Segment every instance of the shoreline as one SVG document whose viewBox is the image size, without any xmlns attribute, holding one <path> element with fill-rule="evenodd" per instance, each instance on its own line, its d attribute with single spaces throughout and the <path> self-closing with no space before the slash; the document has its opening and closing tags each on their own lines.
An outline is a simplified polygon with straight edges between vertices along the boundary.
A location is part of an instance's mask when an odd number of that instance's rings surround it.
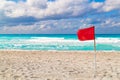
<svg viewBox="0 0 120 80">
<path fill-rule="evenodd" d="M 28 51 L 32 51 L 33 53 L 33 51 L 38 52 L 120 52 L 120 51 L 110 50 L 111 51 L 107 50 L 99 50 L 93 51 L 95 50 L 85 50 L 87 51 L 83 50 L 22 50 L 18 49 L 20 50 L 14 49 L 10 49 L 12 50 L 6 49 L 0 49 L 0 51 L 26 51 L 24 52 Z"/>
</svg>

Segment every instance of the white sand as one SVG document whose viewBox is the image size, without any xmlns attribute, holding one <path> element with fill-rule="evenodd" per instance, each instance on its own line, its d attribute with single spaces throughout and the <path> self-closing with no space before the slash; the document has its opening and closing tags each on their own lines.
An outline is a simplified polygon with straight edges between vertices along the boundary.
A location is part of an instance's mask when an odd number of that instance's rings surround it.
<svg viewBox="0 0 120 80">
<path fill-rule="evenodd" d="M 73 52 L 53 51 L 0 51 L 0 80 L 94 80 L 93 78 L 94 69 L 93 65 L 94 57 L 94 52 L 77 52 L 71 51 Z M 97 52 L 97 73 L 96 78 L 95 80 L 120 80 L 120 52 Z"/>
</svg>

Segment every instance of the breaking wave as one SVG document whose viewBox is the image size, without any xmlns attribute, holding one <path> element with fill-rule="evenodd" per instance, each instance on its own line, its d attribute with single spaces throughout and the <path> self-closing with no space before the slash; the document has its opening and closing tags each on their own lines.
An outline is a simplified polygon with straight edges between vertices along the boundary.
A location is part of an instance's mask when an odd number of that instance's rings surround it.
<svg viewBox="0 0 120 80">
<path fill-rule="evenodd" d="M 11 49 L 26 50 L 94 50 L 94 42 L 93 40 L 87 41 L 79 41 L 76 37 L 74 38 L 58 37 L 1 37 L 0 40 L 0 49 Z M 114 38 L 98 37 L 97 36 L 96 41 L 97 50 L 109 50 L 109 51 L 111 50 L 120 51 L 120 38 Z"/>
</svg>

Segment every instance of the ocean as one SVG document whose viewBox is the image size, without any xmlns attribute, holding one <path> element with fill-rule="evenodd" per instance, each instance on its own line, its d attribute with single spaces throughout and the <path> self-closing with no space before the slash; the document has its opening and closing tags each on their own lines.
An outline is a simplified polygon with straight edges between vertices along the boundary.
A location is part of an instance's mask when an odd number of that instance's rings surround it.
<svg viewBox="0 0 120 80">
<path fill-rule="evenodd" d="M 93 51 L 94 49 L 94 42 L 93 40 L 85 41 L 79 41 L 76 34 L 0 34 L 0 50 L 57 50 L 62 51 L 60 50 L 65 51 Z M 96 50 L 99 51 L 120 51 L 120 34 L 98 34 L 94 35 L 96 36 Z"/>
</svg>

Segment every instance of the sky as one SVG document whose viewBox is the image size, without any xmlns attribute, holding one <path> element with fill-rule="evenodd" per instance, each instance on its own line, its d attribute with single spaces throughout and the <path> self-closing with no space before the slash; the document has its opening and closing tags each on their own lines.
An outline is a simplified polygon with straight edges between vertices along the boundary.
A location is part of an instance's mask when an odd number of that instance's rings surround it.
<svg viewBox="0 0 120 80">
<path fill-rule="evenodd" d="M 78 29 L 89 27 L 93 25 L 95 26 L 95 30 L 96 34 L 120 34 L 120 0 L 0 0 L 0 34 L 74 34 L 76 33 Z"/>
</svg>

